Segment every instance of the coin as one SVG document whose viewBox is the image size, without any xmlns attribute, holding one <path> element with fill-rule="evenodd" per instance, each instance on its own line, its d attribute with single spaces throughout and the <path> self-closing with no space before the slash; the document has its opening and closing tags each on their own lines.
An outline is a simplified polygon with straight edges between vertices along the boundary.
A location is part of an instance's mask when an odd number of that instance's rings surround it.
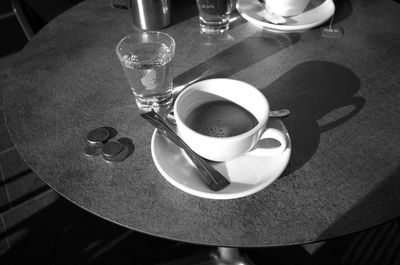
<svg viewBox="0 0 400 265">
<path fill-rule="evenodd" d="M 103 156 L 107 157 L 108 158 L 112 157 L 120 153 L 123 148 L 122 144 L 116 141 L 108 141 L 103 147 Z"/>
<path fill-rule="evenodd" d="M 101 127 L 90 131 L 87 135 L 87 141 L 92 144 L 105 142 L 109 137 L 109 131 L 105 128 Z"/>
<path fill-rule="evenodd" d="M 96 144 L 87 143 L 87 144 L 84 149 L 84 154 L 88 156 L 96 156 L 101 154 L 102 152 L 102 143 L 94 143 Z"/>
<path fill-rule="evenodd" d="M 113 142 L 108 142 L 106 145 L 110 143 L 112 143 L 106 149 L 109 149 L 105 151 L 104 150 L 105 148 L 103 148 L 103 158 L 106 162 L 120 162 L 124 160 L 127 156 L 129 151 L 128 147 L 119 142 Z M 114 155 L 111 155 L 109 154 L 114 153 Z"/>
</svg>

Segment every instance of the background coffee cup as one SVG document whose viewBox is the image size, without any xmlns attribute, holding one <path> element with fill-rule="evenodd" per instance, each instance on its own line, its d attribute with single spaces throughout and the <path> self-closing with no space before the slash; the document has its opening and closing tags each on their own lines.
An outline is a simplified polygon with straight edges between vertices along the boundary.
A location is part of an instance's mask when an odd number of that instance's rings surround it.
<svg viewBox="0 0 400 265">
<path fill-rule="evenodd" d="M 284 133 L 276 129 L 266 127 L 270 110 L 268 102 L 264 95 L 256 88 L 249 84 L 238 80 L 218 78 L 200 81 L 191 85 L 181 92 L 177 98 L 174 105 L 174 111 L 178 132 L 184 141 L 188 144 L 191 149 L 204 158 L 214 161 L 226 161 L 247 153 L 249 155 L 261 155 L 270 156 L 280 154 L 286 149 L 287 143 L 287 138 Z M 257 124 L 251 129 L 245 132 L 235 136 L 223 137 L 215 137 L 202 134 L 190 128 L 187 123 L 187 118 L 191 112 L 199 106 L 209 102 L 221 100 L 221 99 L 233 102 L 251 113 L 257 120 Z M 274 143 L 279 143 L 275 146 L 259 144 L 261 140 L 274 139 Z"/>
<path fill-rule="evenodd" d="M 297 15 L 303 12 L 307 6 L 310 0 L 265 0 L 265 4 L 269 10 L 276 14 L 284 17 L 288 17 Z"/>
</svg>

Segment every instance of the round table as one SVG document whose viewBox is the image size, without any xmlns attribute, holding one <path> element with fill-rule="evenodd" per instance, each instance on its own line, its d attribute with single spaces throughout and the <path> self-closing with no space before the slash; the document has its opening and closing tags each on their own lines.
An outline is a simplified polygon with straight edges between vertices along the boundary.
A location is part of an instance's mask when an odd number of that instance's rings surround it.
<svg viewBox="0 0 400 265">
<path fill-rule="evenodd" d="M 7 127 L 18 151 L 36 174 L 61 195 L 90 212 L 130 229 L 174 240 L 210 246 L 240 247 L 282 246 L 324 240 L 352 233 L 378 225 L 400 215 L 400 96 L 398 88 L 400 81 L 399 43 L 400 5 L 392 0 L 344 3 L 337 6 L 334 23 L 344 28 L 344 36 L 336 39 L 322 38 L 319 27 L 300 33 L 281 34 L 265 31 L 240 18 L 231 24 L 231 30 L 220 36 L 200 35 L 197 14 L 188 16 L 184 9 L 193 10 L 193 2 L 179 7 L 183 12 L 175 14 L 172 25 L 162 30 L 176 38 L 176 55 L 174 59 L 174 85 L 179 87 L 199 78 L 225 77 L 245 81 L 260 89 L 268 99 L 272 109 L 289 108 L 292 114 L 283 121 L 291 136 L 292 152 L 289 164 L 283 174 L 269 186 L 253 195 L 231 200 L 214 200 L 193 196 L 178 189 L 163 178 L 153 163 L 150 145 L 154 128 L 141 118 L 115 52 L 115 46 L 122 37 L 138 30 L 132 26 L 130 12 L 111 8 L 108 1 L 88 0 L 72 8 L 55 19 L 36 35 L 22 51 L 11 73 L 11 82 L 4 92 L 4 108 Z M 98 157 L 88 157 L 83 154 L 86 135 L 91 129 L 105 126 L 116 129 L 116 137 L 130 140 L 133 146 L 129 157 L 122 162 L 110 164 Z"/>
</svg>

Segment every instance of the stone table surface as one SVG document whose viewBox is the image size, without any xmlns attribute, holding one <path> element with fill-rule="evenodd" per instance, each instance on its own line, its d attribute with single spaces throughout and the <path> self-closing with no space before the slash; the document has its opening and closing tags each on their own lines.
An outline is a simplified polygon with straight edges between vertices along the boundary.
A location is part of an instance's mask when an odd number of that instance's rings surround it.
<svg viewBox="0 0 400 265">
<path fill-rule="evenodd" d="M 231 29 L 225 34 L 213 37 L 200 34 L 194 1 L 175 1 L 172 25 L 162 30 L 175 38 L 174 83 L 177 87 L 199 78 L 225 77 L 245 81 L 260 89 L 268 99 L 272 109 L 287 108 L 293 113 L 283 121 L 292 139 L 292 157 L 284 173 L 268 187 L 253 195 L 234 200 L 211 200 L 190 195 L 176 188 L 164 179 L 153 163 L 150 146 L 153 128 L 141 118 L 115 52 L 115 46 L 122 37 L 138 30 L 132 26 L 129 11 L 112 9 L 108 0 L 88 0 L 60 15 L 38 33 L 22 51 L 11 72 L 11 82 L 3 94 L 6 123 L 17 149 L 35 173 L 56 191 L 81 207 L 101 217 L 134 230 L 174 240 L 206 245 L 248 247 L 289 245 L 323 240 L 352 233 L 378 225 L 399 216 L 400 212 L 400 32 L 400 4 L 393 0 L 371 1 L 336 1 L 336 12 L 333 24 L 344 28 L 344 37 L 336 39 L 322 38 L 319 27 L 300 33 L 281 34 L 273 33 L 258 28 L 239 17 L 231 24 Z M 123 163 L 107 164 L 100 157 L 88 158 L 82 152 L 87 132 L 102 125 L 117 129 L 117 137 L 130 139 L 135 149 Z"/>
</svg>

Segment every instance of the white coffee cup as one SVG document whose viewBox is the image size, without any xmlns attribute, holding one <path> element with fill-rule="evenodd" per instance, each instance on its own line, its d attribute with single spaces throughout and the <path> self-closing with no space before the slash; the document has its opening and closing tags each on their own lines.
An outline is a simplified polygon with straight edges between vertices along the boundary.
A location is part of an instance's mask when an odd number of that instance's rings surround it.
<svg viewBox="0 0 400 265">
<path fill-rule="evenodd" d="M 270 108 L 267 100 L 263 94 L 255 87 L 247 83 L 237 80 L 220 78 L 200 81 L 191 85 L 181 92 L 177 98 L 174 105 L 174 112 L 178 133 L 193 151 L 205 158 L 214 161 L 226 161 L 242 155 L 271 156 L 277 155 L 281 153 L 286 149 L 288 141 L 286 135 L 281 131 L 274 128 L 267 128 L 266 126 L 268 121 Z M 247 110 L 256 118 L 258 123 L 251 129 L 238 135 L 226 137 L 215 137 L 202 134 L 190 128 L 186 123 L 188 115 L 197 107 L 205 103 L 222 99 L 233 102 Z M 272 141 L 275 144 L 265 144 Z"/>
<path fill-rule="evenodd" d="M 307 6 L 310 0 L 265 0 L 265 4 L 267 9 L 278 15 L 285 17 L 288 17 L 297 15 L 303 12 Z"/>
</svg>

